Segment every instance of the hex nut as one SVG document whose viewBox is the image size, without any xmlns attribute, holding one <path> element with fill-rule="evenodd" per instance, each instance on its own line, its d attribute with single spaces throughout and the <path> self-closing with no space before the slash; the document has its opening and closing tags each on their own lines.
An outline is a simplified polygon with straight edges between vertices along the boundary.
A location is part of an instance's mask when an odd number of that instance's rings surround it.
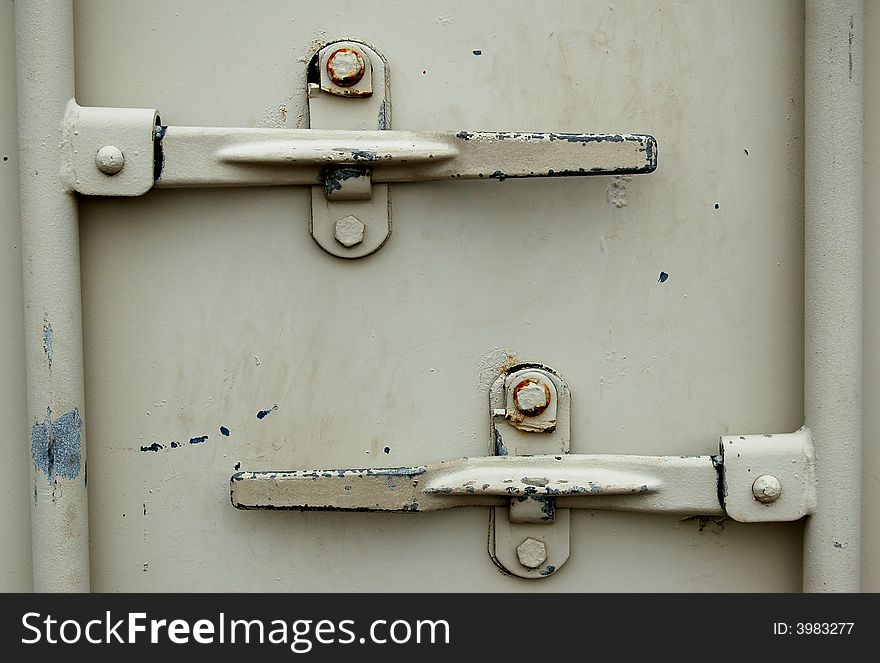
<svg viewBox="0 0 880 663">
<path fill-rule="evenodd" d="M 112 145 L 108 145 L 101 148 L 97 151 L 95 159 L 97 168 L 103 173 L 110 176 L 115 175 L 123 169 L 124 163 L 124 154 L 120 149 Z"/>
<path fill-rule="evenodd" d="M 514 388 L 513 393 L 513 398 L 516 408 L 523 414 L 527 416 L 536 416 L 540 414 L 549 406 L 551 399 L 551 395 L 549 387 L 544 383 L 534 378 L 528 378 L 518 383 Z"/>
<path fill-rule="evenodd" d="M 546 561 L 547 557 L 546 546 L 543 542 L 530 537 L 522 542 L 516 549 L 518 559 L 523 566 L 534 569 L 539 567 Z"/>
<path fill-rule="evenodd" d="M 769 504 L 776 501 L 781 496 L 781 485 L 778 479 L 772 475 L 760 475 L 754 482 L 752 486 L 752 491 L 755 499 L 764 504 Z"/>
<path fill-rule="evenodd" d="M 331 81 L 341 87 L 350 87 L 358 83 L 364 76 L 366 69 L 364 57 L 356 50 L 349 48 L 340 48 L 332 53 L 327 60 L 326 69 Z"/>
<path fill-rule="evenodd" d="M 334 234 L 335 240 L 347 248 L 352 247 L 362 242 L 365 234 L 365 224 L 354 216 L 350 215 L 337 221 L 335 225 Z"/>
</svg>

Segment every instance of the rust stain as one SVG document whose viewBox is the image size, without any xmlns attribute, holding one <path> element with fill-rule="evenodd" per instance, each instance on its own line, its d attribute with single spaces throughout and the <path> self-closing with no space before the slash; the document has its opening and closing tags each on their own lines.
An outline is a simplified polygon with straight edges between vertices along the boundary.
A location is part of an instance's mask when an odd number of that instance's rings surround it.
<svg viewBox="0 0 880 663">
<path fill-rule="evenodd" d="M 513 395 L 514 401 L 519 411 L 526 416 L 537 416 L 547 408 L 551 400 L 551 394 L 548 386 L 539 380 L 532 378 L 526 378 L 518 383 L 513 390 Z M 536 385 L 543 388 L 545 395 L 545 403 L 542 405 L 538 404 L 530 406 L 520 403 L 519 395 L 522 390 L 531 385 Z"/>
<path fill-rule="evenodd" d="M 333 52 L 327 60 L 327 71 L 333 83 L 341 87 L 349 87 L 355 85 L 363 78 L 366 68 L 363 57 L 356 50 L 348 48 L 340 48 Z M 349 92 L 354 95 L 359 94 L 354 91 Z"/>
</svg>

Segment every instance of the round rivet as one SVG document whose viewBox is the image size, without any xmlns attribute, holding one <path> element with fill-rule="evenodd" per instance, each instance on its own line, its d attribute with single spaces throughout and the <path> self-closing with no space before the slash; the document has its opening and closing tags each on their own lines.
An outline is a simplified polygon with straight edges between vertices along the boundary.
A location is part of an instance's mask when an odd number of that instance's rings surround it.
<svg viewBox="0 0 880 663">
<path fill-rule="evenodd" d="M 97 151 L 95 160 L 97 168 L 103 173 L 107 175 L 115 175 L 123 169 L 124 163 L 124 154 L 119 148 L 109 145 L 101 148 Z"/>
<path fill-rule="evenodd" d="M 781 494 L 781 485 L 779 481 L 775 476 L 769 475 L 761 475 L 753 482 L 752 491 L 755 499 L 764 504 L 769 504 L 777 500 Z"/>
</svg>

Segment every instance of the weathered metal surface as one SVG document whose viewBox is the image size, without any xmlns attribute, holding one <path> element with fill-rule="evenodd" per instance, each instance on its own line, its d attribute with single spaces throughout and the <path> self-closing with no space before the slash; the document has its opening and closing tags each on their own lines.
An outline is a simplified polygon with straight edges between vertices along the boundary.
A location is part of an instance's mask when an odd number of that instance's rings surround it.
<svg viewBox="0 0 880 663">
<path fill-rule="evenodd" d="M 93 586 L 99 591 L 408 591 L 731 591 L 795 591 L 800 587 L 801 523 L 747 526 L 715 514 L 711 520 L 585 510 L 572 512 L 572 556 L 562 573 L 533 584 L 497 573 L 484 551 L 484 508 L 401 514 L 243 512 L 230 507 L 225 484 L 239 462 L 243 469 L 402 466 L 486 454 L 485 385 L 515 356 L 540 356 L 561 369 L 574 390 L 572 454 L 715 454 L 718 434 L 796 429 L 802 420 L 802 117 L 803 2 L 768 3 L 635 3 L 518 3 L 508 12 L 462 0 L 398 3 L 393 22 L 377 3 L 341 2 L 338 17 L 323 6 L 269 0 L 256 12 L 251 3 L 212 0 L 210 13 L 194 2 L 160 13 L 141 2 L 77 1 L 77 81 L 82 104 L 158 106 L 171 125 L 304 128 L 308 112 L 295 73 L 325 40 L 339 34 L 365 36 L 393 55 L 394 128 L 411 131 L 504 128 L 655 132 L 666 160 L 653 176 L 396 185 L 394 238 L 381 259 L 338 263 L 304 239 L 310 196 L 299 188 L 158 190 L 136 200 L 81 199 L 93 543 Z M 106 34 L 126 34 L 126 47 L 107 58 Z M 154 443 L 165 445 L 158 453 L 137 451 Z M 188 24 L 203 26 L 193 41 Z"/>
<path fill-rule="evenodd" d="M 815 460 L 810 429 L 805 427 L 796 432 L 788 434 L 733 436 L 722 437 L 720 445 L 723 458 L 723 480 L 722 491 L 725 510 L 730 517 L 742 522 L 794 521 L 813 513 L 817 505 Z"/>
</svg>

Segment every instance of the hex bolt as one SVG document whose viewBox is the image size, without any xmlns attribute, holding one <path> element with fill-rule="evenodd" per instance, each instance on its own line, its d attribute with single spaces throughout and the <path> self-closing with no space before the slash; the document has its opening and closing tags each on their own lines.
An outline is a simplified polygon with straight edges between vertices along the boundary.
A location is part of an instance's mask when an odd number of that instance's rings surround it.
<svg viewBox="0 0 880 663">
<path fill-rule="evenodd" d="M 523 566 L 533 569 L 541 566 L 547 560 L 547 553 L 545 543 L 530 537 L 522 542 L 516 549 L 518 559 Z"/>
<path fill-rule="evenodd" d="M 97 151 L 95 159 L 97 168 L 103 173 L 109 176 L 115 175 L 123 169 L 124 163 L 124 154 L 119 148 L 109 145 L 101 148 Z"/>
<path fill-rule="evenodd" d="M 337 242 L 348 248 L 355 246 L 363 241 L 365 233 L 365 224 L 355 216 L 349 215 L 337 221 L 335 225 L 334 236 Z"/>
<path fill-rule="evenodd" d="M 781 494 L 781 485 L 778 479 L 772 475 L 760 475 L 754 482 L 752 486 L 752 491 L 755 499 L 764 504 L 769 504 L 777 500 Z"/>
<path fill-rule="evenodd" d="M 551 399 L 551 395 L 549 387 L 544 383 L 534 378 L 526 378 L 520 382 L 514 387 L 513 394 L 514 403 L 519 412 L 527 416 L 536 416 L 540 414 L 549 406 Z"/>
<path fill-rule="evenodd" d="M 332 53 L 327 60 L 326 69 L 331 81 L 336 85 L 342 87 L 350 87 L 358 83 L 364 76 L 366 69 L 366 64 L 363 56 L 358 51 L 351 48 L 340 48 Z"/>
</svg>

